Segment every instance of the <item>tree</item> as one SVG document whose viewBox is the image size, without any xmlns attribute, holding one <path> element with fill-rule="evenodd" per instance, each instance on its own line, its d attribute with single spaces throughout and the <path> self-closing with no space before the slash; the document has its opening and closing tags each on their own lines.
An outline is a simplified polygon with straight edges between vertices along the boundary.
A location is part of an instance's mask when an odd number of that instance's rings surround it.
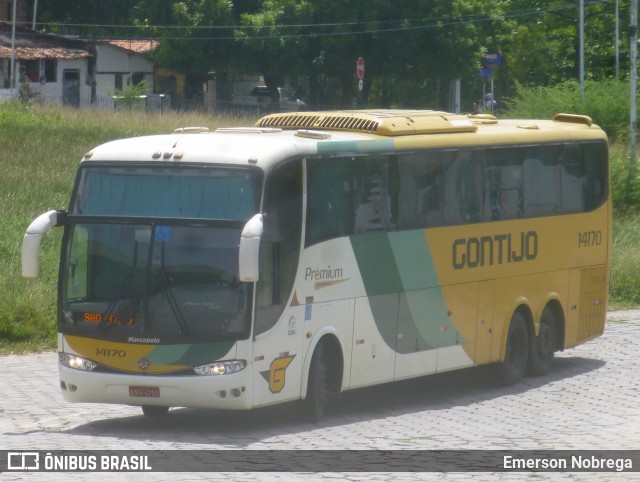
<svg viewBox="0 0 640 482">
<path fill-rule="evenodd" d="M 204 76 L 211 71 L 262 74 L 274 94 L 276 86 L 289 81 L 310 105 L 324 107 L 366 105 L 446 108 L 448 81 L 455 78 L 463 79 L 467 105 L 480 98 L 483 83 L 477 76 L 485 52 L 502 52 L 504 61 L 501 67 L 493 70 L 493 78 L 503 97 L 516 85 L 552 85 L 578 77 L 577 2 L 562 0 L 416 0 L 409 2 L 394 2 L 390 0 L 235 0 L 141 0 L 130 2 L 124 0 L 100 1 L 52 0 L 41 4 L 38 17 L 43 21 L 61 23 L 45 25 L 46 30 L 77 34 L 88 38 L 121 37 L 158 39 L 161 43 L 154 56 L 155 61 L 173 70 L 193 76 Z M 615 73 L 614 1 L 586 1 L 586 73 L 588 79 L 611 78 Z M 355 64 L 359 56 L 365 57 L 366 73 L 362 92 L 358 91 Z M 630 0 L 620 0 L 621 25 L 626 26 Z M 627 42 L 621 42 L 621 58 L 626 59 Z M 628 71 L 624 62 L 620 71 Z"/>
<path fill-rule="evenodd" d="M 383 93 L 386 102 L 399 102 L 401 93 L 388 87 L 402 79 L 418 83 L 428 79 L 447 79 L 460 76 L 474 76 L 489 42 L 494 42 L 494 29 L 499 31 L 505 25 L 500 18 L 505 2 L 480 0 L 420 0 L 396 3 L 385 0 L 371 0 L 367 2 L 352 0 L 327 0 L 320 4 L 302 0 L 266 0 L 260 12 L 243 16 L 243 26 L 247 27 L 239 35 L 251 61 L 245 64 L 270 76 L 278 78 L 294 73 L 307 79 L 313 103 L 327 102 L 345 105 L 352 105 L 356 90 L 355 65 L 358 55 L 366 59 L 365 87 L 362 94 L 365 101 L 372 90 Z"/>
<path fill-rule="evenodd" d="M 515 0 L 511 8 L 514 29 L 502 39 L 503 50 L 509 62 L 510 82 L 525 85 L 554 85 L 572 79 L 578 79 L 579 70 L 578 3 L 564 0 L 552 0 L 533 2 L 529 0 Z M 614 27 L 615 19 L 614 2 L 585 2 L 585 68 L 587 78 L 596 79 L 612 78 L 615 74 L 615 46 Z M 629 0 L 620 0 L 620 12 L 628 12 Z M 627 59 L 627 41 L 621 44 L 621 58 Z M 623 15 L 621 26 L 628 23 Z"/>
<path fill-rule="evenodd" d="M 102 0 L 54 0 L 52 1 L 38 2 L 37 21 L 43 25 L 41 30 L 62 35 L 100 36 L 117 34 L 121 36 L 131 35 L 135 32 L 132 28 L 133 11 L 137 3 L 127 0 L 111 0 L 107 2 Z M 119 29 L 113 26 L 121 26 Z"/>
<path fill-rule="evenodd" d="M 233 66 L 235 58 L 233 31 L 223 27 L 234 26 L 234 16 L 233 5 L 228 0 L 186 0 L 171 3 L 171 17 L 174 26 L 180 28 L 168 28 L 160 33 L 161 44 L 154 54 L 155 60 L 179 72 L 204 74 L 213 69 L 223 69 Z"/>
</svg>

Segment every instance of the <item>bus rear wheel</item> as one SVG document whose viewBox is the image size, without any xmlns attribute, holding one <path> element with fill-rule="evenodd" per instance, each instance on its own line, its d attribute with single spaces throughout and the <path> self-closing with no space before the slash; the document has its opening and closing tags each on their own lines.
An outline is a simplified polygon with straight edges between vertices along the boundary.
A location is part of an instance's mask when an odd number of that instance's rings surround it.
<svg viewBox="0 0 640 482">
<path fill-rule="evenodd" d="M 538 376 L 546 375 L 552 368 L 557 342 L 557 334 L 555 320 L 553 310 L 547 306 L 544 310 L 541 316 L 538 336 L 531 340 L 531 352 L 529 356 L 529 371 L 531 375 Z"/>
<path fill-rule="evenodd" d="M 308 386 L 304 406 L 306 416 L 315 422 L 321 420 L 324 416 L 328 395 L 329 373 L 324 346 L 321 342 L 317 347 L 312 357 L 309 373 Z"/>
<path fill-rule="evenodd" d="M 155 406 L 143 405 L 141 407 L 142 411 L 145 416 L 151 416 L 155 417 L 168 415 L 169 407 L 163 406 Z"/>
<path fill-rule="evenodd" d="M 521 380 L 527 367 L 529 351 L 529 340 L 527 324 L 524 315 L 518 311 L 513 316 L 510 322 L 506 341 L 504 361 L 500 365 L 499 371 L 501 380 L 505 385 L 513 385 Z"/>
</svg>

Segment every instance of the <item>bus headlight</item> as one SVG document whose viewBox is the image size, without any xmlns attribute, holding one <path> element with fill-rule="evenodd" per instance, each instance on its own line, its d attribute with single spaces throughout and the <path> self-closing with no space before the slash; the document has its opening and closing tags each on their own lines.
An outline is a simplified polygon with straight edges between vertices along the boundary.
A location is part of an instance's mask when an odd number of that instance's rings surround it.
<svg viewBox="0 0 640 482">
<path fill-rule="evenodd" d="M 98 365 L 94 362 L 85 358 L 75 355 L 67 353 L 58 353 L 59 358 L 59 362 L 63 365 L 70 368 L 82 370 L 87 371 L 93 371 Z"/>
<path fill-rule="evenodd" d="M 245 360 L 229 360 L 231 361 L 226 361 L 197 366 L 193 368 L 194 372 L 198 375 L 202 375 L 206 376 L 213 375 L 222 375 L 236 373 L 241 371 L 245 368 L 247 364 Z"/>
</svg>

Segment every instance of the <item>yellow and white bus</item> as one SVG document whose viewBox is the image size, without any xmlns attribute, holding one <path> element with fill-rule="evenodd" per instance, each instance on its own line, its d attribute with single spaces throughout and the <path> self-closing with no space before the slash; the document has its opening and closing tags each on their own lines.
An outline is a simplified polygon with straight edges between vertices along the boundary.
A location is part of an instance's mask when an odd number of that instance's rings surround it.
<svg viewBox="0 0 640 482">
<path fill-rule="evenodd" d="M 113 141 L 93 149 L 82 158 L 68 210 L 44 213 L 29 226 L 23 243 L 23 275 L 37 276 L 40 238 L 51 226 L 64 226 L 59 280 L 58 339 L 60 385 L 64 399 L 73 402 L 102 402 L 140 406 L 146 415 L 163 415 L 173 406 L 249 409 L 303 398 L 312 417 L 321 418 L 328 396 L 345 390 L 494 362 L 506 383 L 516 383 L 525 373 L 544 374 L 551 368 L 554 352 L 586 342 L 603 333 L 607 304 L 611 222 L 607 135 L 586 116 L 559 114 L 552 120 L 499 120 L 491 116 L 465 116 L 433 111 L 382 110 L 272 114 L 248 128 L 182 129 L 170 134 Z"/>
</svg>

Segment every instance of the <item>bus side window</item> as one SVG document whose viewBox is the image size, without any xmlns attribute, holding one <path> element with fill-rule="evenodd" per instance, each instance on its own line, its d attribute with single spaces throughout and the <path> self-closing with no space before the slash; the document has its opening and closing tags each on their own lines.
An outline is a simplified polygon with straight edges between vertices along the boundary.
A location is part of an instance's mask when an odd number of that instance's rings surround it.
<svg viewBox="0 0 640 482">
<path fill-rule="evenodd" d="M 603 142 L 596 144 L 582 145 L 582 153 L 584 162 L 585 178 L 585 210 L 588 211 L 595 209 L 604 201 L 607 195 L 608 178 L 607 161 L 607 149 Z"/>
<path fill-rule="evenodd" d="M 353 234 L 380 231 L 390 231 L 395 229 L 395 221 L 389 193 L 390 184 L 389 162 L 387 157 L 370 157 L 356 158 L 353 162 Z"/>
<path fill-rule="evenodd" d="M 485 220 L 498 220 L 522 218 L 524 214 L 522 182 L 523 183 L 521 152 L 516 149 L 488 149 L 486 155 L 484 169 L 485 191 Z"/>
<path fill-rule="evenodd" d="M 559 150 L 557 146 L 524 148 L 523 174 L 524 180 L 524 213 L 526 217 L 560 214 L 562 201 L 562 190 L 560 170 L 558 164 Z"/>
<path fill-rule="evenodd" d="M 353 230 L 352 201 L 351 163 L 349 159 L 331 159 L 321 158 L 309 160 L 307 164 L 308 176 L 307 199 L 308 203 L 307 212 L 305 245 L 309 246 L 322 241 L 351 234 Z"/>
<path fill-rule="evenodd" d="M 399 184 L 398 193 L 398 219 L 400 230 L 424 227 L 424 217 L 418 209 L 418 191 L 425 182 L 425 175 L 426 169 L 423 164 L 419 162 L 418 154 L 403 154 L 398 157 L 398 180 Z"/>
<path fill-rule="evenodd" d="M 443 224 L 444 214 L 443 209 L 444 187 L 444 176 L 442 162 L 440 158 L 441 152 L 425 152 L 421 153 L 403 155 L 398 158 L 398 176 L 399 182 L 398 195 L 398 220 L 400 229 L 421 228 L 439 226 Z"/>
<path fill-rule="evenodd" d="M 299 256 L 302 224 L 302 165 L 300 160 L 295 160 L 275 169 L 267 178 L 263 211 L 265 215 L 264 231 L 261 242 L 260 253 L 260 279 L 257 285 L 257 304 L 254 336 L 266 331 L 275 325 L 286 305 L 293 286 Z"/>
<path fill-rule="evenodd" d="M 562 212 L 567 213 L 583 212 L 585 209 L 585 190 L 586 186 L 584 172 L 584 165 L 580 160 L 582 152 L 580 146 L 570 145 L 566 145 L 563 149 L 560 161 L 562 192 Z"/>
<path fill-rule="evenodd" d="M 479 222 L 481 218 L 482 194 L 481 156 L 479 151 L 460 150 L 456 154 L 456 158 L 447 164 L 448 166 L 445 177 L 444 200 L 444 219 L 446 225 L 455 225 Z"/>
</svg>

